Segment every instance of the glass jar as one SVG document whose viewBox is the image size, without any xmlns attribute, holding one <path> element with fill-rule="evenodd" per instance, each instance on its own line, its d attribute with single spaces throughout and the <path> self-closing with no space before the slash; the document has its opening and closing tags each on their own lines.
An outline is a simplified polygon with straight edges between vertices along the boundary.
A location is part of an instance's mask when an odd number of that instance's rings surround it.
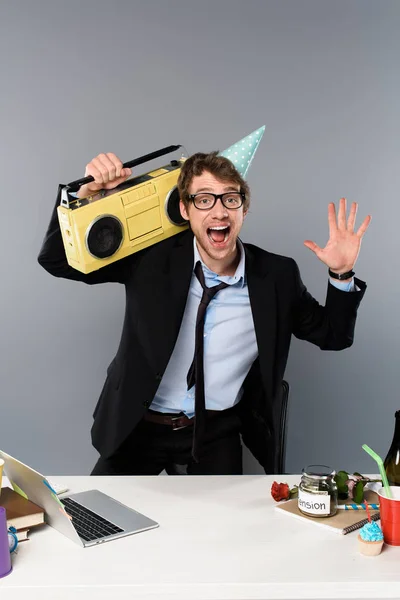
<svg viewBox="0 0 400 600">
<path fill-rule="evenodd" d="M 311 465 L 302 470 L 302 476 L 298 491 L 298 507 L 301 512 L 312 517 L 329 517 L 335 515 L 337 510 L 338 493 L 336 483 L 334 479 L 336 472 L 326 465 Z"/>
</svg>

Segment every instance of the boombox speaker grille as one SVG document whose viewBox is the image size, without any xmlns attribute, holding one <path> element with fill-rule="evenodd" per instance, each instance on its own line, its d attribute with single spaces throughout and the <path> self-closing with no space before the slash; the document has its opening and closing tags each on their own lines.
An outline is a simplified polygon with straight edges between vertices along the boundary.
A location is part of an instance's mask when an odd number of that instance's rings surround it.
<svg viewBox="0 0 400 600">
<path fill-rule="evenodd" d="M 169 193 L 166 198 L 165 205 L 165 210 L 168 218 L 173 225 L 181 226 L 188 222 L 182 217 L 180 210 L 179 203 L 179 195 L 178 188 L 175 186 Z"/>
<path fill-rule="evenodd" d="M 86 245 L 89 253 L 96 258 L 102 259 L 107 258 L 115 254 L 120 247 L 123 239 L 123 228 L 119 219 L 111 215 L 102 215 L 90 224 L 86 236 Z"/>
</svg>

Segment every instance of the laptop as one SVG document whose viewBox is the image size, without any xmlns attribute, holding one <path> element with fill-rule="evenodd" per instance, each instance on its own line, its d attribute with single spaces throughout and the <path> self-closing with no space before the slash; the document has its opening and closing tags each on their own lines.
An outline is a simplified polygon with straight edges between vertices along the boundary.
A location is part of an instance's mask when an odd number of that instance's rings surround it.
<svg viewBox="0 0 400 600">
<path fill-rule="evenodd" d="M 73 494 L 65 494 L 58 496 L 47 479 L 41 474 L 0 449 L 0 456 L 4 461 L 4 471 L 15 491 L 23 492 L 30 500 L 43 508 L 45 513 L 45 522 L 81 546 L 88 547 L 158 527 L 160 525 L 146 516 L 130 508 L 98 490 L 94 489 Z"/>
</svg>

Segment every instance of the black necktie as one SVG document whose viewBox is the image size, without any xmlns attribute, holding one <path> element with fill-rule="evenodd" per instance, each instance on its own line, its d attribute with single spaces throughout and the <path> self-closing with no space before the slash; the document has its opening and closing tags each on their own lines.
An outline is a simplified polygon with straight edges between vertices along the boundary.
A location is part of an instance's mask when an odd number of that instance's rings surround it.
<svg viewBox="0 0 400 600">
<path fill-rule="evenodd" d="M 204 384 L 204 364 L 203 360 L 204 350 L 204 325 L 206 310 L 209 303 L 218 291 L 229 285 L 223 282 L 214 287 L 208 288 L 205 284 L 205 280 L 203 270 L 200 262 L 198 261 L 195 267 L 195 273 L 203 289 L 202 297 L 198 309 L 196 321 L 194 358 L 187 374 L 187 379 L 188 391 L 195 383 L 195 419 L 193 441 L 192 454 L 196 461 L 198 461 L 198 453 L 205 428 L 206 414 Z"/>
</svg>

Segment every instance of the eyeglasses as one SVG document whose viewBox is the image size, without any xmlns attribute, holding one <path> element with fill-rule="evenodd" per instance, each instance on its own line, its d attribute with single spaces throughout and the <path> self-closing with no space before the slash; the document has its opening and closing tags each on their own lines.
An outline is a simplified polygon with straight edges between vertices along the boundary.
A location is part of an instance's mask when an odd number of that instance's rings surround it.
<svg viewBox="0 0 400 600">
<path fill-rule="evenodd" d="M 229 192 L 221 194 L 217 194 L 200 192 L 201 193 L 193 194 L 188 196 L 198 210 L 209 210 L 214 207 L 218 199 L 220 199 L 224 207 L 231 210 L 237 210 L 242 206 L 245 198 L 245 192 Z"/>
</svg>

